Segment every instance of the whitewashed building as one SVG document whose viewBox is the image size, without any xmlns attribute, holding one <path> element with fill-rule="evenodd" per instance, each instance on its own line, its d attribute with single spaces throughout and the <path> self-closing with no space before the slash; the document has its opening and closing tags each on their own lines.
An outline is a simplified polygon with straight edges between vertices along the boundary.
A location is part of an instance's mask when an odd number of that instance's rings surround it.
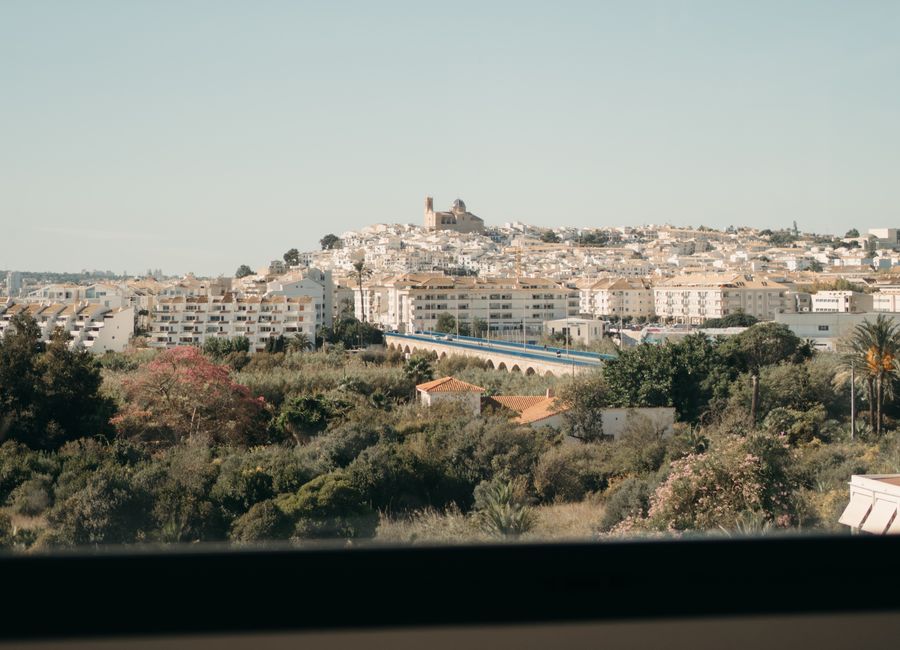
<svg viewBox="0 0 900 650">
<path fill-rule="evenodd" d="M 558 334 L 565 337 L 571 343 L 578 342 L 588 346 L 602 340 L 604 333 L 604 322 L 600 320 L 570 317 L 568 318 L 548 321 L 544 322 L 544 336 L 553 336 Z"/>
<path fill-rule="evenodd" d="M 280 295 L 238 298 L 229 293 L 222 296 L 205 296 L 162 298 L 157 301 L 150 316 L 148 346 L 158 348 L 168 348 L 186 345 L 201 346 L 209 338 L 229 338 L 244 337 L 250 340 L 250 352 L 265 350 L 267 340 L 281 336 L 288 338 L 296 334 L 303 333 L 313 342 L 316 331 L 316 312 L 313 299 L 308 296 L 286 296 Z"/>
<path fill-rule="evenodd" d="M 638 278 L 606 278 L 597 280 L 587 280 L 578 283 L 579 295 L 579 310 L 581 314 L 617 319 L 627 317 L 650 317 L 654 312 L 655 306 L 653 289 L 646 280 Z"/>
<path fill-rule="evenodd" d="M 852 291 L 819 291 L 811 295 L 811 311 L 818 313 L 836 312 L 841 313 L 856 313 L 873 311 L 873 295 Z"/>
<path fill-rule="evenodd" d="M 788 285 L 764 278 L 757 279 L 750 275 L 714 274 L 698 274 L 681 276 L 662 281 L 654 287 L 655 312 L 658 317 L 686 323 L 699 324 L 710 318 L 718 318 L 735 313 L 742 312 L 762 320 L 773 320 L 777 314 L 795 311 L 795 302 Z"/>
<path fill-rule="evenodd" d="M 108 351 L 119 352 L 123 351 L 129 343 L 134 333 L 134 307 L 112 307 L 83 301 L 76 303 L 16 303 L 8 302 L 0 305 L 0 337 L 4 336 L 14 316 L 23 313 L 30 315 L 38 325 L 43 340 L 48 341 L 56 329 L 60 328 L 68 334 L 71 347 L 82 347 L 98 354 Z"/>
<path fill-rule="evenodd" d="M 366 319 L 386 329 L 404 332 L 434 330 L 442 314 L 450 314 L 457 322 L 471 324 L 479 320 L 491 332 L 491 336 L 508 337 L 520 336 L 524 328 L 529 337 L 538 337 L 543 333 L 543 322 L 578 315 L 578 296 L 576 290 L 556 281 L 540 278 L 492 278 L 454 277 L 436 274 L 407 274 L 380 280 L 367 280 L 363 291 Z M 358 290 L 354 293 L 356 314 L 361 318 L 363 307 Z"/>
</svg>

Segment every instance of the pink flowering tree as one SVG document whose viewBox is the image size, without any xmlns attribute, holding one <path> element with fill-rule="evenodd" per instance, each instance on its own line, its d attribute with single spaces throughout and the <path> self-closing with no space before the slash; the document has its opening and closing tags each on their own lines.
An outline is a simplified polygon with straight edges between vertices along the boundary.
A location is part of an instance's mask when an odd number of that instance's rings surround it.
<svg viewBox="0 0 900 650">
<path fill-rule="evenodd" d="M 614 532 L 622 534 L 643 530 L 651 530 L 675 532 L 694 530 L 733 529 L 749 516 L 763 520 L 774 527 L 787 527 L 797 523 L 798 505 L 796 494 L 797 480 L 790 471 L 793 453 L 784 435 L 755 434 L 745 437 L 726 435 L 716 438 L 707 452 L 690 454 L 672 463 L 667 477 L 657 488 L 651 498 L 646 518 L 629 518 L 619 524 Z"/>
<path fill-rule="evenodd" d="M 164 443 L 175 443 L 191 438 L 202 437 L 214 442 L 237 444 L 248 444 L 265 441 L 264 399 L 252 397 L 248 388 L 232 380 L 228 369 L 212 362 L 195 347 L 178 347 L 164 352 L 136 371 L 135 375 L 124 382 L 125 403 L 118 415 L 111 420 L 120 435 Z"/>
</svg>

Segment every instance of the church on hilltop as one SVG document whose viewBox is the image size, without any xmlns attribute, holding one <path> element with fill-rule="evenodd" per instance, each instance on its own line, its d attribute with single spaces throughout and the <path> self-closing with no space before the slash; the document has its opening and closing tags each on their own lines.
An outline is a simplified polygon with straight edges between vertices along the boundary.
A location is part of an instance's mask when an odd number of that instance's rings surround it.
<svg viewBox="0 0 900 650">
<path fill-rule="evenodd" d="M 477 216 L 467 211 L 465 203 L 459 197 L 454 201 L 449 211 L 443 212 L 435 212 L 433 206 L 433 198 L 429 196 L 425 198 L 425 227 L 430 230 L 450 230 L 463 233 L 484 233 L 484 221 Z"/>
</svg>

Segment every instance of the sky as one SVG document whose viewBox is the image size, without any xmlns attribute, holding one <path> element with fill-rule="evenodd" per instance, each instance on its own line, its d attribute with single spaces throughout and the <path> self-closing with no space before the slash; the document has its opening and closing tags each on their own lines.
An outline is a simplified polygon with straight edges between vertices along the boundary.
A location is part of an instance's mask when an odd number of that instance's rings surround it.
<svg viewBox="0 0 900 650">
<path fill-rule="evenodd" d="M 849 228 L 900 226 L 900 3 L 859 0 L 591 2 L 424 2 L 179 1 L 3 0 L 0 4 L 0 269 L 75 271 L 97 268 L 137 274 L 151 267 L 169 273 L 230 274 L 242 263 L 258 268 L 290 248 L 315 249 L 321 236 L 379 223 L 421 223 L 425 195 L 432 195 L 439 210 L 459 197 L 490 226 L 516 220 L 537 225 L 592 227 L 665 223 L 681 225 L 787 227 L 796 219 L 800 230 L 843 234 Z"/>
</svg>

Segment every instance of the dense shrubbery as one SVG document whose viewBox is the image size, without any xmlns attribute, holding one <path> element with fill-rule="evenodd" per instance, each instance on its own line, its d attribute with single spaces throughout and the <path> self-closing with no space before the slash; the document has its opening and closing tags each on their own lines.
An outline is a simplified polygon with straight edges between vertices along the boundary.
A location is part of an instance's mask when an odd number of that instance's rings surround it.
<svg viewBox="0 0 900 650">
<path fill-rule="evenodd" d="M 667 534 L 702 529 L 741 531 L 791 527 L 834 529 L 851 473 L 900 471 L 900 442 L 894 434 L 876 434 L 879 417 L 889 429 L 898 411 L 887 397 L 861 419 L 858 440 L 849 440 L 849 387 L 846 361 L 835 355 L 814 355 L 784 328 L 762 323 L 731 339 L 713 342 L 695 334 L 676 344 L 630 348 L 601 372 L 562 379 L 493 371 L 476 360 L 419 356 L 408 360 L 389 350 L 309 352 L 287 341 L 283 351 L 248 355 L 240 343 L 157 352 L 140 349 L 96 360 L 57 341 L 42 345 L 24 320 L 0 347 L 0 547 L 45 548 L 58 545 L 214 541 L 244 543 L 341 537 L 399 539 L 493 539 L 545 535 L 557 515 L 589 517 L 578 534 Z M 426 409 L 414 403 L 415 382 L 449 374 L 485 388 L 489 394 L 541 394 L 553 388 L 569 408 L 560 431 L 519 425 L 501 411 L 474 418 L 465 409 L 445 404 Z M 664 438 L 648 419 L 634 418 L 616 442 L 604 437 L 599 410 L 607 406 L 673 406 L 681 419 L 675 436 Z M 893 377 L 879 360 L 857 394 L 857 403 L 892 394 Z"/>
</svg>

